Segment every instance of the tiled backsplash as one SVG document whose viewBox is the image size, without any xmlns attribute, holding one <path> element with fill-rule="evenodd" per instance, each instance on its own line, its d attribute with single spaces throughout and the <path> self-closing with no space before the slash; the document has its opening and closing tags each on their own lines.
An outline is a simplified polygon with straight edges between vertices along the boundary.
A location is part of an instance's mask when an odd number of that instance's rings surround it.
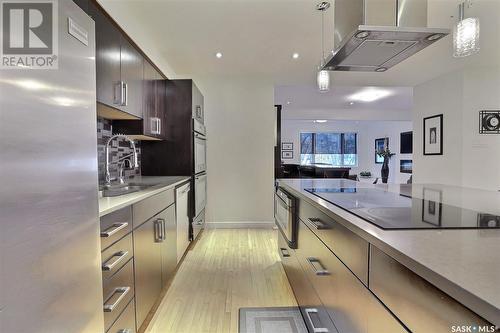
<svg viewBox="0 0 500 333">
<path fill-rule="evenodd" d="M 99 184 L 103 184 L 105 181 L 105 145 L 107 141 L 112 135 L 112 121 L 104 118 L 97 118 L 98 158 Z M 114 140 L 111 144 L 111 157 L 110 161 L 113 162 L 117 161 L 121 157 L 132 153 L 132 149 L 129 142 L 120 138 L 119 140 Z M 139 168 L 135 170 L 125 170 L 125 178 L 130 179 L 140 175 L 140 156 L 141 152 L 140 141 L 135 141 L 139 160 Z M 118 164 L 111 164 L 110 167 L 111 176 L 116 178 L 118 170 Z"/>
</svg>

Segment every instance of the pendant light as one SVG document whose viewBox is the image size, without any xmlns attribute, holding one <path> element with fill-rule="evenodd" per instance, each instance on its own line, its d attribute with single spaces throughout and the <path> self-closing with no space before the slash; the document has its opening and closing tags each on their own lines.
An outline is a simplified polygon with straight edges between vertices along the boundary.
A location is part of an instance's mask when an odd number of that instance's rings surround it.
<svg viewBox="0 0 500 333">
<path fill-rule="evenodd" d="M 480 48 L 479 44 L 480 30 L 480 24 L 478 18 L 464 18 L 465 6 L 466 6 L 465 2 L 459 3 L 459 20 L 454 28 L 453 37 L 453 44 L 454 48 L 453 57 L 466 57 L 478 52 Z M 470 0 L 468 0 L 468 7 L 470 7 Z"/>
<path fill-rule="evenodd" d="M 325 92 L 329 91 L 330 84 L 330 80 L 329 71 L 320 69 L 325 65 L 324 46 L 324 13 L 330 6 L 329 2 L 324 1 L 319 3 L 316 7 L 317 10 L 321 11 L 321 24 L 322 28 L 321 32 L 322 54 L 320 66 L 318 70 L 317 76 L 317 80 L 318 88 L 320 92 Z"/>
</svg>

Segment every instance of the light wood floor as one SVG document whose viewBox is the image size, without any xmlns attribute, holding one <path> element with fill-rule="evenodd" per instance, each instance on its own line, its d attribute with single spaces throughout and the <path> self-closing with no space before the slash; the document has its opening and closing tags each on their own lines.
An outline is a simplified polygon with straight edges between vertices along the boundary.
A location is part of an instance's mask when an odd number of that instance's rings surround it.
<svg viewBox="0 0 500 333">
<path fill-rule="evenodd" d="M 296 302 L 277 253 L 277 231 L 264 229 L 215 229 L 205 230 L 193 248 L 188 252 L 163 300 L 146 331 L 150 333 L 164 333 L 177 332 L 181 333 L 216 332 L 238 332 L 238 311 L 240 307 L 296 306 Z"/>
</svg>

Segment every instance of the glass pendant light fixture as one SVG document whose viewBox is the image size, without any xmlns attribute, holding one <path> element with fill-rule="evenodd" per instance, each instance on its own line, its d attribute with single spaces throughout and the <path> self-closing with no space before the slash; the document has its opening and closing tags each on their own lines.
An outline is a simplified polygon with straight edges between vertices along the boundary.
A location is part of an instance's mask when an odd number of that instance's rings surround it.
<svg viewBox="0 0 500 333">
<path fill-rule="evenodd" d="M 453 57 L 466 57 L 478 52 L 480 48 L 479 44 L 480 30 L 480 24 L 478 18 L 464 18 L 465 6 L 467 5 L 463 1 L 459 6 L 459 20 L 454 28 L 453 37 L 453 44 L 454 48 Z M 469 4 L 470 7 L 470 1 Z"/>
<path fill-rule="evenodd" d="M 318 70 L 317 76 L 317 80 L 318 88 L 320 92 L 325 92 L 329 91 L 330 85 L 330 78 L 329 71 L 320 69 L 325 65 L 324 48 L 324 13 L 330 6 L 330 2 L 322 1 L 317 5 L 316 9 L 321 11 L 321 21 L 322 31 L 321 29 L 322 56 L 320 66 Z"/>
</svg>

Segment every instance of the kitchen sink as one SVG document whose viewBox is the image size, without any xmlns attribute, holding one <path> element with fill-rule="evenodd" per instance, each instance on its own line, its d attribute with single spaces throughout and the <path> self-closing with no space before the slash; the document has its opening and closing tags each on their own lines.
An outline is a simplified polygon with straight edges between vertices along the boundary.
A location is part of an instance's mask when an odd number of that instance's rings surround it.
<svg viewBox="0 0 500 333">
<path fill-rule="evenodd" d="M 140 191 L 151 187 L 155 185 L 153 184 L 141 184 L 129 183 L 131 184 L 113 185 L 112 185 L 108 187 L 104 187 L 102 194 L 103 197 L 113 197 L 123 195 Z"/>
</svg>

